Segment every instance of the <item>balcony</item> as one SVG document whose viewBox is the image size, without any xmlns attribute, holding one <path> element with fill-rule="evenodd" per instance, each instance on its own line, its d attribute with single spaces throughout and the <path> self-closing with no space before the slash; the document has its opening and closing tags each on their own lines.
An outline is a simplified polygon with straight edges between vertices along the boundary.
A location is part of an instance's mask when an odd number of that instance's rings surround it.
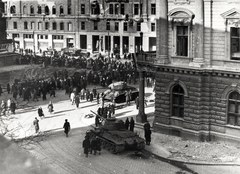
<svg viewBox="0 0 240 174">
<path fill-rule="evenodd" d="M 156 51 L 151 51 L 147 52 L 142 52 L 136 53 L 136 60 L 137 64 L 143 64 L 154 65 L 154 62 L 156 58 Z"/>
</svg>

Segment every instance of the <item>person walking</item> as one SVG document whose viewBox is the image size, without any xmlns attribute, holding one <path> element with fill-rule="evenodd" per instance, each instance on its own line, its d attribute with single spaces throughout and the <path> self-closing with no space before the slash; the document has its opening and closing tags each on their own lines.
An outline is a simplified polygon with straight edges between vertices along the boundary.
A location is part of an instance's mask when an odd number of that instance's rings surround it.
<svg viewBox="0 0 240 174">
<path fill-rule="evenodd" d="M 151 131 L 149 122 L 147 121 L 144 125 L 144 133 L 145 137 L 146 145 L 150 145 L 151 139 L 151 134 L 152 132 Z"/>
<path fill-rule="evenodd" d="M 14 100 L 11 100 L 10 109 L 12 114 L 15 114 L 16 106 L 16 102 L 15 104 Z"/>
<path fill-rule="evenodd" d="M 93 100 L 93 93 L 91 91 L 89 95 L 90 102 L 94 101 Z"/>
<path fill-rule="evenodd" d="M 38 114 L 40 118 L 44 117 L 44 115 L 43 111 L 41 107 L 39 107 L 38 110 Z"/>
<path fill-rule="evenodd" d="M 133 118 L 134 117 L 131 117 L 130 122 L 130 131 L 134 132 L 132 131 L 134 131 L 135 122 Z"/>
<path fill-rule="evenodd" d="M 95 137 L 94 137 L 91 142 L 91 149 L 90 153 L 91 155 L 93 150 L 94 155 L 96 155 L 97 149 L 97 142 Z"/>
<path fill-rule="evenodd" d="M 70 97 L 71 104 L 73 105 L 75 101 L 75 93 L 73 92 L 71 92 Z"/>
<path fill-rule="evenodd" d="M 63 126 L 64 130 L 64 132 L 66 135 L 67 138 L 68 136 L 68 134 L 70 130 L 70 124 L 66 118 L 65 121 L 65 122 Z"/>
<path fill-rule="evenodd" d="M 124 123 L 126 129 L 128 130 L 129 126 L 130 123 L 128 117 L 125 121 L 125 125 Z"/>
<path fill-rule="evenodd" d="M 49 101 L 48 108 L 49 113 L 52 114 L 52 113 L 54 110 L 53 111 L 53 106 L 52 101 Z"/>
<path fill-rule="evenodd" d="M 35 133 L 38 133 L 39 131 L 39 121 L 36 116 L 34 122 L 33 120 L 33 124 L 35 127 Z"/>
<path fill-rule="evenodd" d="M 80 103 L 80 99 L 78 95 L 76 95 L 75 98 L 75 103 L 77 108 L 78 108 Z"/>
<path fill-rule="evenodd" d="M 88 156 L 90 145 L 90 141 L 88 136 L 85 136 L 85 138 L 82 144 L 83 150 L 84 148 L 84 153 L 86 156 L 87 158 Z"/>
<path fill-rule="evenodd" d="M 140 108 L 139 107 L 139 96 L 137 96 L 135 100 L 136 105 L 136 109 Z"/>
</svg>

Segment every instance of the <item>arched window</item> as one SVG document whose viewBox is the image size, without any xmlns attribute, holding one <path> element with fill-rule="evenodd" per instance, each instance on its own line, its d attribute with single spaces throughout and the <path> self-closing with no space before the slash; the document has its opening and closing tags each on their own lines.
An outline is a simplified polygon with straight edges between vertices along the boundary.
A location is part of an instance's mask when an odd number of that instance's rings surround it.
<svg viewBox="0 0 240 174">
<path fill-rule="evenodd" d="M 227 123 L 231 125 L 238 126 L 240 126 L 240 94 L 237 92 L 234 92 L 230 93 L 228 100 L 228 118 Z"/>
<path fill-rule="evenodd" d="M 60 24 L 60 30 L 64 30 L 64 23 L 62 21 Z"/>
<path fill-rule="evenodd" d="M 52 8 L 52 14 L 56 14 L 56 7 L 54 5 Z"/>
<path fill-rule="evenodd" d="M 34 6 L 32 4 L 30 7 L 30 14 L 34 14 Z"/>
<path fill-rule="evenodd" d="M 16 13 L 16 9 L 15 5 L 14 5 L 10 7 L 10 12 L 11 14 L 15 14 Z"/>
<path fill-rule="evenodd" d="M 183 88 L 179 85 L 177 85 L 173 87 L 172 92 L 172 116 L 174 116 L 182 118 L 184 117 L 184 92 Z"/>
<path fill-rule="evenodd" d="M 71 6 L 68 6 L 68 15 L 71 15 Z"/>
<path fill-rule="evenodd" d="M 60 15 L 64 14 L 64 10 L 63 6 L 60 6 Z"/>
<path fill-rule="evenodd" d="M 42 14 L 42 9 L 40 5 L 38 7 L 38 14 Z"/>
<path fill-rule="evenodd" d="M 23 14 L 27 14 L 27 8 L 25 4 L 23 7 Z"/>
<path fill-rule="evenodd" d="M 49 7 L 47 6 L 45 6 L 45 15 L 49 15 Z"/>
</svg>

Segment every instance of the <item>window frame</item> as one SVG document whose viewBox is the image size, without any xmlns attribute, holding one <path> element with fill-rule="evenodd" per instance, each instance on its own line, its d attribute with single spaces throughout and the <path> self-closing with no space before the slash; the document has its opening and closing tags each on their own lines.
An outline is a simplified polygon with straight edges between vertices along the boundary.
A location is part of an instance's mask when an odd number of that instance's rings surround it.
<svg viewBox="0 0 240 174">
<path fill-rule="evenodd" d="M 83 20 L 81 23 L 81 30 L 86 30 L 86 24 Z"/>
<path fill-rule="evenodd" d="M 13 23 L 13 29 L 18 29 L 17 22 L 15 20 Z"/>
<path fill-rule="evenodd" d="M 85 14 L 86 12 L 85 13 L 86 9 L 85 4 L 81 4 L 81 14 Z"/>
<path fill-rule="evenodd" d="M 39 4 L 37 8 L 38 9 L 37 12 L 37 14 L 42 14 L 42 8 Z"/>
<path fill-rule="evenodd" d="M 123 25 L 123 31 L 128 31 L 128 22 L 124 22 Z"/>
<path fill-rule="evenodd" d="M 56 15 L 56 6 L 52 6 L 52 14 L 55 15 Z"/>
<path fill-rule="evenodd" d="M 119 31 L 119 22 L 115 22 L 114 25 L 115 31 Z"/>
<path fill-rule="evenodd" d="M 240 101 L 240 96 L 239 92 L 235 91 L 233 91 L 229 93 L 227 100 L 227 125 L 235 126 L 240 127 L 240 124 L 237 124 L 238 120 L 239 118 L 240 120 L 240 107 L 239 108 L 238 110 L 238 106 L 240 106 Z M 230 112 L 230 101 L 233 105 L 234 103 L 234 112 Z M 234 93 L 238 95 L 237 98 L 237 99 L 232 98 L 230 99 L 231 94 L 235 94 Z M 232 122 L 232 119 L 229 118 L 234 118 L 234 122 L 233 124 L 229 123 Z M 238 111 L 239 111 L 239 112 L 235 112 Z"/>
<path fill-rule="evenodd" d="M 52 22 L 52 30 L 57 30 L 57 23 L 56 22 Z"/>
<path fill-rule="evenodd" d="M 93 27 L 94 31 L 98 30 L 98 22 L 97 21 L 93 21 Z"/>
<path fill-rule="evenodd" d="M 59 15 L 64 15 L 64 9 L 63 5 L 60 5 L 59 8 Z"/>
<path fill-rule="evenodd" d="M 49 30 L 50 27 L 49 22 L 45 22 L 45 30 Z"/>
<path fill-rule="evenodd" d="M 65 22 L 60 22 L 60 29 L 58 30 L 63 31 L 64 31 L 64 26 L 65 28 L 64 23 Z"/>
<path fill-rule="evenodd" d="M 152 21 L 151 26 L 151 32 L 155 32 L 156 30 L 156 23 L 153 23 Z"/>
<path fill-rule="evenodd" d="M 136 31 L 141 31 L 141 22 L 136 22 Z"/>
<path fill-rule="evenodd" d="M 35 10 L 33 5 L 30 5 L 30 15 L 34 15 L 35 11 L 34 13 Z"/>
<path fill-rule="evenodd" d="M 122 3 L 120 5 L 120 13 L 121 15 L 125 15 L 125 5 L 126 4 Z"/>
<path fill-rule="evenodd" d="M 151 15 L 156 15 L 156 4 L 155 3 L 151 3 Z"/>
<path fill-rule="evenodd" d="M 24 21 L 24 30 L 28 30 L 28 22 L 26 21 Z"/>
<path fill-rule="evenodd" d="M 189 57 L 190 48 L 189 47 L 190 37 L 189 26 L 185 25 L 176 25 L 175 28 L 175 40 L 174 44 L 175 42 L 175 46 L 176 47 L 172 48 L 176 50 L 174 52 L 177 57 Z M 188 28 L 187 29 L 187 45 L 186 51 L 187 55 L 178 55 L 179 50 L 177 49 L 181 49 L 178 47 L 179 43 L 178 45 L 178 39 L 179 37 L 183 38 L 186 37 L 185 35 L 178 35 L 178 28 L 180 27 Z M 182 43 L 179 45 L 184 45 Z"/>
<path fill-rule="evenodd" d="M 170 108 L 171 112 L 171 117 L 175 117 L 177 118 L 184 119 L 184 114 L 185 104 L 184 106 L 185 100 L 185 96 L 184 89 L 180 84 L 176 84 L 172 87 L 171 92 L 171 110 Z M 183 103 L 181 103 L 179 102 L 180 98 L 176 98 L 178 99 L 178 103 L 174 103 L 174 96 L 176 97 L 177 95 L 177 97 L 181 96 L 182 98 Z M 175 92 L 174 93 L 174 88 L 176 87 L 180 87 L 183 93 Z M 178 113 L 178 115 L 174 115 L 174 108 L 177 108 L 178 112 L 175 113 Z M 179 110 L 180 112 L 181 107 L 183 110 L 182 114 L 183 114 L 181 117 Z"/>
<path fill-rule="evenodd" d="M 139 15 L 140 4 L 139 3 L 135 3 L 133 9 L 134 7 L 133 12 L 134 15 Z"/>
</svg>

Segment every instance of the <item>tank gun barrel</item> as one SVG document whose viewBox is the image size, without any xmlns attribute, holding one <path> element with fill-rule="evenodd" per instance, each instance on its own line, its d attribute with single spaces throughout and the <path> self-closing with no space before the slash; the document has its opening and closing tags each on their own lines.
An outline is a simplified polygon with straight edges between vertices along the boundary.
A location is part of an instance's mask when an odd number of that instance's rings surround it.
<svg viewBox="0 0 240 174">
<path fill-rule="evenodd" d="M 103 120 L 105 121 L 107 119 L 103 117 L 91 110 L 90 110 L 92 113 L 99 117 Z"/>
</svg>

